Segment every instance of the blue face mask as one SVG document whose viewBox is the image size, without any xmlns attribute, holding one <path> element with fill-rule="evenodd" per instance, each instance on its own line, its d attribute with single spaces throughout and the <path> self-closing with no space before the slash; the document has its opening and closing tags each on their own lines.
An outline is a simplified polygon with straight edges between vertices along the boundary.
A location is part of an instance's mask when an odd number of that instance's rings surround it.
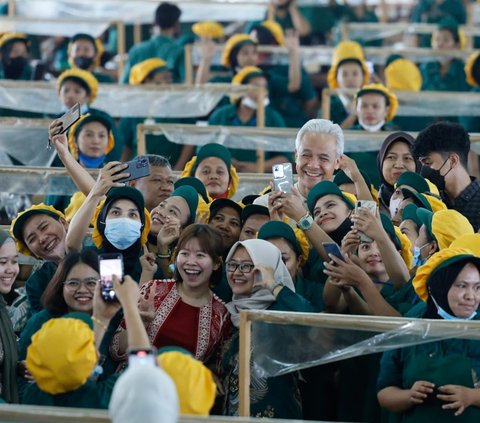
<svg viewBox="0 0 480 423">
<path fill-rule="evenodd" d="M 106 155 L 103 155 L 97 158 L 90 157 L 86 155 L 79 151 L 79 157 L 80 161 L 84 164 L 86 168 L 92 169 L 96 169 L 100 167 L 103 163 L 105 159 Z"/>
<path fill-rule="evenodd" d="M 414 252 L 413 256 L 414 266 L 419 267 L 426 263 L 427 259 L 428 261 L 428 257 L 426 258 L 421 258 L 421 250 L 425 247 L 430 244 L 430 242 L 425 244 L 421 247 L 418 247 L 414 246 Z"/>
<path fill-rule="evenodd" d="M 437 309 L 437 312 L 440 317 L 445 320 L 470 320 L 474 319 L 477 314 L 477 311 L 475 311 L 469 316 L 465 318 L 461 318 L 454 316 L 447 312 L 442 308 L 438 305 L 433 296 L 431 296 L 432 299 Z"/>
<path fill-rule="evenodd" d="M 113 246 L 119 250 L 125 250 L 134 244 L 141 236 L 141 223 L 129 218 L 117 218 L 113 219 L 107 219 L 106 222 L 104 234 L 107 239 Z"/>
</svg>

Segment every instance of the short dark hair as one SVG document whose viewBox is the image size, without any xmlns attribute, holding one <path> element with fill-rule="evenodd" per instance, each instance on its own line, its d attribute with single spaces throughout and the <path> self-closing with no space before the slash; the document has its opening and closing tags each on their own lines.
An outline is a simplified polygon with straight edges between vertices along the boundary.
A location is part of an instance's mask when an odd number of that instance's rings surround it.
<svg viewBox="0 0 480 423">
<path fill-rule="evenodd" d="M 86 264 L 97 272 L 99 272 L 98 255 L 93 249 L 86 249 L 79 252 L 69 252 L 60 263 L 57 270 L 48 284 L 41 298 L 42 305 L 51 313 L 55 315 L 62 315 L 69 312 L 68 307 L 63 296 L 63 285 L 69 273 L 75 265 L 82 263 Z"/>
<path fill-rule="evenodd" d="M 220 264 L 219 268 L 213 271 L 210 281 L 212 287 L 216 286 L 220 283 L 223 272 L 222 260 L 223 248 L 223 243 L 221 234 L 217 229 L 209 225 L 203 224 L 191 224 L 183 230 L 177 244 L 175 254 L 175 261 L 178 253 L 189 240 L 196 238 L 198 241 L 200 246 L 204 252 L 210 256 L 214 264 Z M 174 278 L 177 282 L 183 282 L 177 267 L 175 267 Z"/>
<path fill-rule="evenodd" d="M 251 29 L 256 31 L 256 37 L 260 45 L 269 45 L 273 46 L 278 45 L 278 42 L 270 31 L 270 30 L 265 27 L 261 25 L 256 25 Z"/>
<path fill-rule="evenodd" d="M 426 128 L 419 133 L 413 145 L 412 154 L 418 159 L 425 156 L 430 153 L 435 152 L 439 153 L 444 157 L 453 152 L 459 155 L 461 163 L 466 169 L 468 165 L 468 156 L 470 149 L 470 140 L 469 135 L 465 128 L 459 124 L 451 122 L 439 122 L 431 125 Z"/>
<path fill-rule="evenodd" d="M 169 29 L 174 27 L 178 22 L 180 18 L 181 11 L 176 5 L 166 2 L 160 4 L 157 8 L 155 14 L 155 25 L 163 29 Z"/>
<path fill-rule="evenodd" d="M 147 158 L 148 162 L 149 162 L 150 166 L 161 167 L 166 167 L 171 169 L 171 165 L 169 161 L 166 157 L 160 155 L 152 154 L 145 154 L 147 155 L 137 156 L 136 155 L 136 159 L 141 158 Z"/>
<path fill-rule="evenodd" d="M 476 83 L 480 85 L 480 56 L 478 56 L 474 62 L 471 71 L 472 77 L 476 82 Z"/>
</svg>

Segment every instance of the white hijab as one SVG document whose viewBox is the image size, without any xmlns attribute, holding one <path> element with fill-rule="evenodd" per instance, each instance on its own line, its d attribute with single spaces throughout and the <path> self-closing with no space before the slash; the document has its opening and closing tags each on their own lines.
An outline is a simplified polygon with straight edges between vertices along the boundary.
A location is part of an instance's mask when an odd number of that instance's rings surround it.
<svg viewBox="0 0 480 423">
<path fill-rule="evenodd" d="M 285 264 L 283 263 L 280 250 L 270 242 L 259 239 L 248 239 L 250 240 L 236 242 L 231 248 L 227 257 L 226 262 L 230 261 L 236 250 L 239 246 L 243 246 L 247 251 L 254 265 L 265 265 L 274 269 L 274 282 L 279 282 L 290 289 L 295 292 L 294 284 L 292 279 Z M 233 295 L 231 302 L 227 304 L 227 308 L 231 315 L 231 319 L 234 326 L 238 328 L 240 323 L 240 310 L 263 310 L 268 308 L 276 299 L 274 295 L 267 288 L 254 288 L 250 294 L 246 295 Z"/>
</svg>

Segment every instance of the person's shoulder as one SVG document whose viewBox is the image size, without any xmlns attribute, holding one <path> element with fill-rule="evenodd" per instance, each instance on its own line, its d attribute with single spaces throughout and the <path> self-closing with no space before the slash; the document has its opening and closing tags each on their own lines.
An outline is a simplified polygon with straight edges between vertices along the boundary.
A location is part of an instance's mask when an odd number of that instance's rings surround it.
<svg viewBox="0 0 480 423">
<path fill-rule="evenodd" d="M 209 123 L 218 121 L 222 121 L 225 119 L 230 118 L 235 116 L 237 111 L 235 105 L 231 104 L 226 104 L 228 105 L 221 106 L 213 112 L 209 119 Z M 218 122 L 221 123 L 225 123 L 223 122 Z"/>
<path fill-rule="evenodd" d="M 270 106 L 269 106 L 265 109 L 266 115 L 266 126 L 277 127 L 286 127 L 284 119 L 280 113 L 276 110 Z"/>
</svg>

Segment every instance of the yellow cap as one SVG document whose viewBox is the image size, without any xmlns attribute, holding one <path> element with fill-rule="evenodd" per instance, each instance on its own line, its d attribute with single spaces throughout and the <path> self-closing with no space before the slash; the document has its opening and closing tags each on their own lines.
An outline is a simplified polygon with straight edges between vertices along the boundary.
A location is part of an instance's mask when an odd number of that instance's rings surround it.
<svg viewBox="0 0 480 423">
<path fill-rule="evenodd" d="M 76 318 L 55 318 L 47 321 L 38 332 L 33 335 L 31 343 L 27 351 L 26 366 L 40 389 L 50 394 L 59 394 L 75 390 L 84 384 L 92 373 L 97 363 L 97 357 L 94 339 L 94 333 L 87 323 Z"/>
<path fill-rule="evenodd" d="M 264 27 L 269 30 L 269 31 L 275 39 L 278 45 L 283 46 L 285 45 L 285 41 L 283 28 L 275 21 L 271 20 L 266 20 L 268 21 L 264 21 L 259 25 Z"/>
<path fill-rule="evenodd" d="M 445 248 L 431 256 L 424 265 L 418 267 L 416 274 L 412 282 L 412 284 L 417 294 L 422 301 L 426 302 L 429 296 L 428 289 L 428 280 L 435 271 L 443 266 L 446 266 L 455 260 L 455 257 L 462 258 L 474 257 L 469 249 L 461 249 Z"/>
<path fill-rule="evenodd" d="M 332 64 L 327 75 L 327 81 L 330 88 L 335 89 L 339 88 L 338 85 L 337 78 L 338 68 L 341 63 L 348 60 L 355 60 L 359 62 L 362 68 L 364 76 L 364 84 L 368 84 L 370 76 L 369 70 L 365 60 L 364 52 L 360 44 L 354 41 L 350 41 L 346 40 L 339 43 L 334 51 L 332 59 Z"/>
<path fill-rule="evenodd" d="M 363 86 L 357 93 L 355 99 L 355 104 L 357 104 L 358 98 L 365 94 L 376 93 L 384 95 L 387 99 L 388 113 L 386 117 L 386 121 L 392 120 L 396 114 L 398 107 L 398 100 L 395 94 L 394 94 L 386 87 L 382 84 L 378 83 L 371 83 Z"/>
<path fill-rule="evenodd" d="M 444 210 L 448 210 L 446 205 L 441 199 L 427 193 L 423 193 L 423 195 L 429 204 L 432 210 L 432 212 L 436 212 Z"/>
<path fill-rule="evenodd" d="M 167 63 L 163 60 L 159 58 L 150 58 L 134 65 L 131 69 L 129 79 L 129 84 L 134 85 L 138 85 L 142 84 L 147 77 L 152 71 L 157 70 L 168 70 Z"/>
<path fill-rule="evenodd" d="M 294 228 L 294 233 L 300 248 L 302 257 L 301 261 L 300 266 L 303 266 L 308 259 L 310 250 L 310 248 L 308 240 L 304 232 L 298 228 Z M 288 225 L 288 222 L 284 222 L 287 223 Z"/>
<path fill-rule="evenodd" d="M 413 255 L 411 251 L 411 242 L 409 238 L 404 234 L 401 231 L 399 227 L 395 226 L 394 227 L 395 233 L 398 238 L 400 241 L 401 245 L 401 249 L 400 254 L 408 268 L 409 269 L 411 269 L 413 264 Z"/>
<path fill-rule="evenodd" d="M 201 362 L 190 355 L 179 351 L 169 351 L 158 355 L 157 360 L 159 365 L 173 380 L 176 386 L 180 405 L 180 413 L 184 415 L 197 415 L 208 416 L 215 400 L 216 392 L 216 386 L 211 371 Z"/>
<path fill-rule="evenodd" d="M 467 218 L 457 211 L 452 209 L 441 210 L 432 214 L 431 231 L 437 241 L 439 250 L 441 250 L 449 247 L 454 240 L 459 237 L 466 234 L 473 234 L 474 230 Z"/>
<path fill-rule="evenodd" d="M 1 36 L 0 39 L 0 48 L 3 48 L 5 44 L 9 42 L 14 40 L 23 41 L 28 45 L 29 43 L 28 39 L 26 35 L 26 34 L 18 32 L 9 32 L 11 33 L 6 33 Z"/>
<path fill-rule="evenodd" d="M 263 71 L 259 68 L 254 66 L 248 66 L 243 68 L 234 76 L 232 80 L 232 84 L 240 85 L 247 82 L 251 77 L 258 76 L 264 76 L 264 75 Z"/>
<path fill-rule="evenodd" d="M 98 94 L 98 89 L 99 85 L 97 80 L 91 72 L 87 71 L 77 68 L 72 68 L 61 73 L 57 80 L 57 91 L 60 92 L 63 81 L 68 78 L 77 78 L 81 80 L 88 86 L 90 91 L 89 100 L 89 104 L 92 104 L 95 100 Z"/>
<path fill-rule="evenodd" d="M 115 143 L 111 126 L 106 120 L 100 116 L 87 113 L 80 118 L 70 129 L 68 135 L 68 143 L 70 151 L 72 155 L 75 159 L 78 159 L 78 148 L 77 143 L 75 139 L 78 134 L 80 130 L 84 125 L 89 123 L 98 121 L 107 126 L 108 134 L 108 141 L 106 149 L 104 154 L 108 154 L 114 147 Z"/>
<path fill-rule="evenodd" d="M 427 183 L 429 187 L 429 192 L 438 196 L 440 196 L 440 193 L 437 186 L 428 179 L 426 178 L 424 178 Z"/>
<path fill-rule="evenodd" d="M 385 74 L 386 86 L 391 90 L 420 91 L 423 82 L 421 74 L 417 65 L 413 62 L 404 58 L 400 58 L 390 63 L 385 69 Z"/>
<path fill-rule="evenodd" d="M 221 60 L 221 64 L 226 67 L 231 68 L 232 66 L 231 59 L 231 55 L 234 49 L 239 46 L 243 44 L 250 44 L 257 45 L 257 42 L 253 38 L 246 34 L 235 34 L 226 41 L 225 47 L 222 53 Z"/>
<path fill-rule="evenodd" d="M 479 86 L 480 82 L 475 79 L 472 73 L 473 67 L 476 61 L 479 60 L 480 56 L 480 51 L 477 51 L 470 55 L 465 65 L 466 81 L 467 79 L 468 84 L 474 87 Z"/>
<path fill-rule="evenodd" d="M 27 220 L 32 216 L 36 214 L 45 214 L 50 216 L 56 219 L 65 219 L 64 214 L 56 209 L 52 206 L 40 203 L 31 206 L 31 207 L 17 214 L 17 216 L 12 220 L 10 228 L 10 233 L 15 240 L 17 249 L 20 253 L 24 255 L 31 256 L 32 254 L 27 246 L 24 241 L 23 236 L 23 227 Z"/>
<path fill-rule="evenodd" d="M 470 234 L 463 235 L 455 239 L 448 248 L 454 249 L 461 248 L 470 250 L 473 254 L 480 257 L 480 233 L 476 233 Z"/>
<path fill-rule="evenodd" d="M 214 39 L 218 39 L 224 37 L 224 27 L 220 23 L 212 21 L 204 21 L 202 22 L 198 22 L 193 25 L 192 28 L 193 33 L 199 37 L 206 37 Z"/>
</svg>

